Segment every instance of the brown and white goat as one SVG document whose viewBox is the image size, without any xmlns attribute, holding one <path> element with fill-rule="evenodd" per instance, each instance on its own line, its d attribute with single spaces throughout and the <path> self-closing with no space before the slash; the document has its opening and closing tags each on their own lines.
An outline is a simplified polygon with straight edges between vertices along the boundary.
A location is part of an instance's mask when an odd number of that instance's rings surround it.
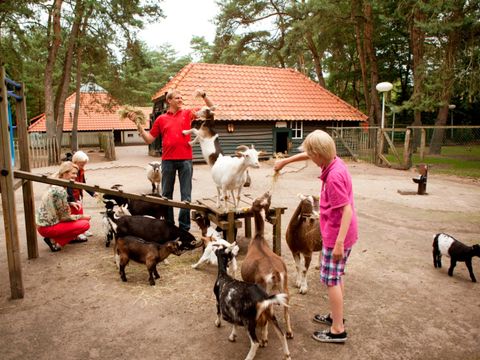
<svg viewBox="0 0 480 360">
<path fill-rule="evenodd" d="M 132 260 L 146 265 L 149 275 L 149 282 L 151 286 L 155 285 L 154 276 L 157 280 L 160 277 L 156 268 L 158 263 L 165 260 L 172 253 L 178 256 L 182 253 L 180 249 L 181 243 L 180 241 L 171 241 L 161 244 L 146 241 L 138 237 L 132 236 L 125 236 L 121 237 L 117 237 L 116 239 L 114 248 L 115 258 L 122 281 L 126 282 L 125 268 L 129 261 Z"/>
<path fill-rule="evenodd" d="M 193 128 L 188 130 L 184 130 L 181 132 L 185 135 L 193 134 L 196 137 L 188 143 L 192 146 L 197 142 L 199 142 L 204 159 L 208 165 L 213 166 L 220 154 L 223 154 L 218 138 L 218 134 L 214 131 L 214 114 L 215 106 L 210 107 L 204 106 L 195 114 L 199 119 L 204 120 L 199 129 Z"/>
<path fill-rule="evenodd" d="M 266 329 L 269 322 L 273 324 L 274 329 L 282 344 L 284 359 L 291 359 L 286 338 L 278 323 L 273 310 L 273 305 L 280 305 L 286 308 L 288 297 L 285 293 L 270 295 L 259 285 L 234 279 L 227 274 L 227 265 L 232 259 L 232 252 L 220 245 L 215 251 L 218 261 L 218 273 L 214 288 L 214 292 L 216 297 L 217 315 L 215 325 L 220 328 L 222 318 L 233 325 L 229 340 L 235 342 L 237 335 L 236 330 L 236 326 L 243 326 L 247 328 L 250 341 L 250 349 L 245 359 L 250 360 L 254 359 L 257 350 L 259 346 L 263 347 L 267 344 L 266 332 L 262 330 L 260 340 L 256 337 L 256 328 Z"/>
<path fill-rule="evenodd" d="M 301 200 L 291 218 L 286 231 L 286 241 L 295 261 L 296 267 L 296 286 L 299 290 L 299 294 L 306 294 L 308 289 L 307 280 L 307 274 L 312 258 L 313 252 L 322 250 L 322 239 L 320 229 L 318 207 L 318 197 L 314 197 L 310 195 L 306 196 L 299 194 Z"/>
<path fill-rule="evenodd" d="M 286 266 L 282 258 L 273 252 L 267 243 L 264 236 L 264 220 L 261 212 L 263 208 L 268 220 L 268 213 L 271 201 L 271 194 L 268 192 L 253 201 L 252 207 L 252 211 L 254 215 L 255 227 L 255 236 L 250 242 L 247 252 L 242 264 L 241 269 L 242 279 L 247 282 L 251 282 L 260 285 L 269 294 L 280 292 L 289 295 L 288 286 L 288 276 Z M 293 338 L 293 336 L 288 307 L 284 307 L 284 315 L 286 326 L 286 338 Z M 267 340 L 268 330 L 266 326 L 263 329 L 262 339 Z"/>
</svg>

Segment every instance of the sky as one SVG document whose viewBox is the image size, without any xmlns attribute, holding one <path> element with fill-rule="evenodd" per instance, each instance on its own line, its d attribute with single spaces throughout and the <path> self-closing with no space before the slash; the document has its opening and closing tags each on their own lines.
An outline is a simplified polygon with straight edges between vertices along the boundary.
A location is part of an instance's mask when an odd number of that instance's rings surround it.
<svg viewBox="0 0 480 360">
<path fill-rule="evenodd" d="M 160 5 L 166 17 L 158 23 L 145 26 L 145 29 L 139 33 L 139 38 L 145 42 L 153 50 L 158 49 L 161 44 L 169 43 L 176 50 L 178 56 L 188 55 L 190 51 L 190 41 L 193 35 L 198 36 L 203 36 L 209 43 L 213 42 L 215 35 L 215 27 L 212 21 L 217 13 L 218 8 L 214 0 L 163 0 Z"/>
</svg>

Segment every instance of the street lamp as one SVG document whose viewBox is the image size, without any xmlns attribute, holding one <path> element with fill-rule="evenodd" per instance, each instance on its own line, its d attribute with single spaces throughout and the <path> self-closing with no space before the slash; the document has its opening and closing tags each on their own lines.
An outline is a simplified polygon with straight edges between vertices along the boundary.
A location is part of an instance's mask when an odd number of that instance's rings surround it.
<svg viewBox="0 0 480 360">
<path fill-rule="evenodd" d="M 379 92 L 383 93 L 382 102 L 382 110 L 381 129 L 385 128 L 384 127 L 385 119 L 385 92 L 392 90 L 393 86 L 391 83 L 387 82 L 381 82 L 376 85 L 376 90 Z"/>
<path fill-rule="evenodd" d="M 452 104 L 448 105 L 449 110 L 452 110 L 450 111 L 451 117 L 451 137 L 453 140 L 453 111 L 456 107 L 456 105 L 455 104 Z"/>
</svg>

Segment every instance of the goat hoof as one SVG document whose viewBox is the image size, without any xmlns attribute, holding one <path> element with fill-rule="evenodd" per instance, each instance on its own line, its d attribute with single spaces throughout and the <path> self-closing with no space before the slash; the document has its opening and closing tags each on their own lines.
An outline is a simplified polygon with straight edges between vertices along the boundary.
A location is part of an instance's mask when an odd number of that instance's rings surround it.
<svg viewBox="0 0 480 360">
<path fill-rule="evenodd" d="M 230 342 L 235 342 L 236 340 L 236 336 L 229 336 L 228 339 Z"/>
<path fill-rule="evenodd" d="M 217 319 L 216 321 L 215 319 L 215 325 L 216 327 L 220 327 L 221 326 L 221 322 Z"/>
<path fill-rule="evenodd" d="M 294 337 L 293 338 L 293 333 L 291 332 L 287 332 L 286 334 L 286 338 L 289 339 L 293 339 Z"/>
<path fill-rule="evenodd" d="M 123 278 L 121 278 L 123 282 L 127 282 L 127 279 L 122 277 Z"/>
<path fill-rule="evenodd" d="M 268 340 L 260 340 L 259 344 L 260 348 L 261 346 L 262 348 L 267 346 L 268 344 Z"/>
</svg>

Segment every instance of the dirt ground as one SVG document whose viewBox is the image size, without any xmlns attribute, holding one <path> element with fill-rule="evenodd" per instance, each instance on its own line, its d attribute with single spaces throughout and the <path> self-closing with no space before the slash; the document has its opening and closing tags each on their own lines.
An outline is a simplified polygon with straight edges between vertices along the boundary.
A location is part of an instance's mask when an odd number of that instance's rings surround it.
<svg viewBox="0 0 480 360">
<path fill-rule="evenodd" d="M 349 163 L 353 179 L 360 237 L 347 265 L 345 311 L 348 340 L 347 344 L 320 344 L 311 339 L 311 332 L 323 327 L 312 323 L 313 314 L 328 312 L 326 289 L 319 283 L 317 270 L 312 267 L 308 273 L 309 292 L 300 296 L 294 286 L 295 273 L 293 258 L 282 238 L 282 254 L 289 269 L 291 314 L 294 339 L 288 342 L 292 359 L 480 359 L 480 284 L 471 282 L 464 263 L 457 264 L 453 277 L 447 277 L 448 259 L 444 259 L 444 268 L 435 270 L 432 263 L 431 246 L 434 233 L 445 232 L 468 244 L 480 243 L 480 182 L 436 175 L 433 168 L 429 175 L 426 196 L 400 195 L 397 190 L 417 190 L 411 179 L 416 172 L 378 168 L 368 164 Z M 146 266 L 132 263 L 126 269 L 128 283 L 121 282 L 113 258 L 113 249 L 105 247 L 101 224 L 101 205 L 87 195 L 85 203 L 86 213 L 92 214 L 92 230 L 94 234 L 87 243 L 66 246 L 61 252 L 51 253 L 39 235 L 39 259 L 27 260 L 22 195 L 19 189 L 16 194 L 25 298 L 11 301 L 4 228 L 0 225 L 0 358 L 5 359 L 230 359 L 244 359 L 250 343 L 245 331 L 240 331 L 236 344 L 228 342 L 230 327 L 226 322 L 220 329 L 214 326 L 216 311 L 213 290 L 217 269 L 209 265 L 195 271 L 190 267 L 200 256 L 200 250 L 169 258 L 170 265 L 159 264 L 160 278 L 155 286 L 148 286 Z M 117 148 L 118 161 L 105 162 L 98 153 L 92 152 L 87 175 L 88 183 L 103 186 L 122 183 L 126 191 L 145 193 L 151 190 L 143 168 L 150 161 L 145 146 Z M 298 202 L 297 193 L 315 194 L 319 191 L 318 169 L 312 164 L 297 172 L 303 164 L 288 166 L 273 188 L 273 205 L 289 207 L 282 219 L 282 235 Z M 272 186 L 272 161 L 264 161 L 259 169 L 251 170 L 252 186 L 245 191 L 256 197 Z M 193 199 L 216 194 L 207 165 L 194 165 Z M 272 330 L 268 347 L 258 350 L 256 359 L 281 359 L 280 343 Z M 47 186 L 43 184 L 34 184 L 36 203 Z M 480 280 L 480 258 L 474 258 L 473 267 Z M 35 169 L 36 173 L 52 173 L 52 168 Z M 271 226 L 267 224 L 266 230 L 271 240 Z M 197 227 L 192 225 L 192 233 L 199 235 Z M 284 317 L 279 313 L 282 327 Z"/>
</svg>

